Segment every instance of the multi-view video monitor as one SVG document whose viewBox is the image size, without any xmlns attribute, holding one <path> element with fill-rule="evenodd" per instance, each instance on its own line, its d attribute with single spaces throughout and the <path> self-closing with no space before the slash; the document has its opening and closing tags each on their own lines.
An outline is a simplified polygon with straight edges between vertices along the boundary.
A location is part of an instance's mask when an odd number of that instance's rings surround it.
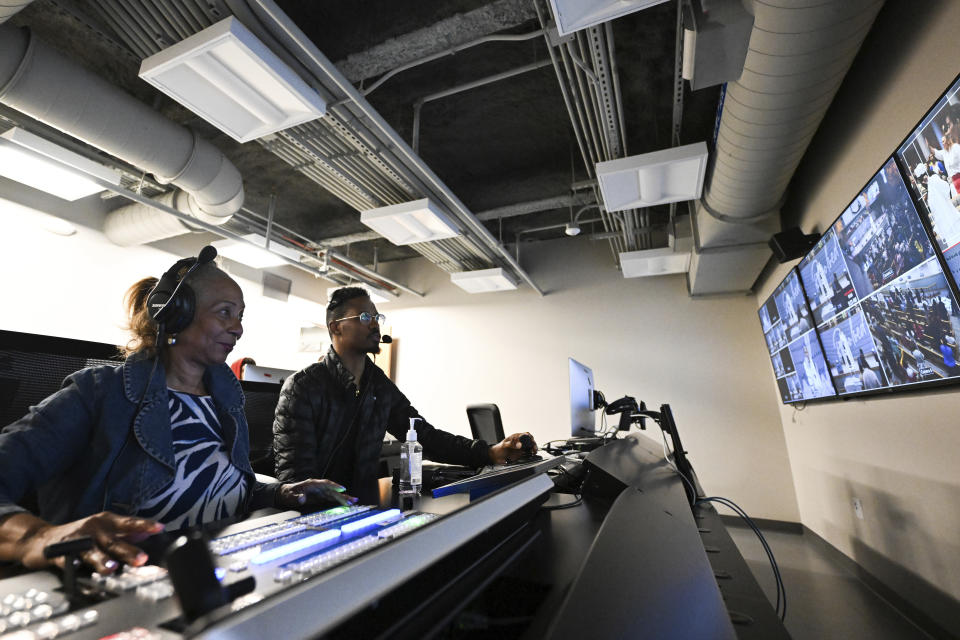
<svg viewBox="0 0 960 640">
<path fill-rule="evenodd" d="M 942 380 L 959 375 L 956 363 L 956 337 L 960 322 L 956 302 L 940 264 L 894 160 L 890 159 L 851 203 L 798 266 L 836 391 L 841 395 Z"/>
<path fill-rule="evenodd" d="M 758 312 L 769 352 L 782 401 L 790 403 L 832 396 L 836 395 L 824 356 L 816 333 L 813 329 L 812 316 L 795 269 L 777 287 Z"/>
<path fill-rule="evenodd" d="M 945 92 L 887 162 L 840 215 L 759 311 L 782 399 L 787 402 L 830 396 L 809 394 L 812 384 L 788 380 L 803 377 L 803 366 L 810 369 L 809 380 L 817 381 L 816 358 L 822 358 L 837 394 L 847 395 L 960 381 L 958 344 L 960 313 L 955 294 L 960 277 L 960 77 Z M 798 276 L 810 309 L 810 318 L 783 318 Z M 805 340 L 800 351 L 792 345 L 805 333 L 804 320 L 812 322 L 814 340 Z M 809 356 L 814 365 L 801 364 L 797 353 Z"/>
<path fill-rule="evenodd" d="M 956 281 L 960 281 L 960 79 L 952 85 L 905 140 L 896 153 L 909 177 L 909 185 L 919 204 L 921 214 L 928 219 L 934 239 L 944 256 L 949 269 Z"/>
</svg>

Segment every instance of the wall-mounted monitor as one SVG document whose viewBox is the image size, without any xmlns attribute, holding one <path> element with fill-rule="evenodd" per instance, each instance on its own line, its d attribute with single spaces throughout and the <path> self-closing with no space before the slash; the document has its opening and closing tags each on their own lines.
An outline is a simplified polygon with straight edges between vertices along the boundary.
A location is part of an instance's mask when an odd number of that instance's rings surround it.
<svg viewBox="0 0 960 640">
<path fill-rule="evenodd" d="M 842 395 L 941 381 L 960 376 L 956 361 L 960 321 L 956 301 L 895 161 L 891 158 L 859 193 L 799 265 L 800 275 L 837 392 Z"/>
<path fill-rule="evenodd" d="M 960 79 L 957 79 L 927 113 L 898 149 L 897 155 L 908 176 L 908 184 L 918 203 L 921 215 L 927 218 L 935 240 L 946 260 L 949 270 L 956 281 L 960 282 Z"/>
<path fill-rule="evenodd" d="M 827 397 L 836 395 L 817 335 L 813 329 L 813 319 L 796 272 L 792 269 L 758 311 L 781 398 L 784 404 Z"/>
</svg>

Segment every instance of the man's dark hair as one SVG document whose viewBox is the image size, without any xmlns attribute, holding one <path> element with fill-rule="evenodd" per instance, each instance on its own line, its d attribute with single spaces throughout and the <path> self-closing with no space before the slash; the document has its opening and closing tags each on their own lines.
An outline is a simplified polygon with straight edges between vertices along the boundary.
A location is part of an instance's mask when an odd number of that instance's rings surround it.
<svg viewBox="0 0 960 640">
<path fill-rule="evenodd" d="M 344 287 L 334 291 L 326 308 L 326 322 L 327 324 L 339 318 L 344 311 L 344 306 L 351 300 L 362 297 L 369 297 L 369 292 L 360 287 Z"/>
</svg>

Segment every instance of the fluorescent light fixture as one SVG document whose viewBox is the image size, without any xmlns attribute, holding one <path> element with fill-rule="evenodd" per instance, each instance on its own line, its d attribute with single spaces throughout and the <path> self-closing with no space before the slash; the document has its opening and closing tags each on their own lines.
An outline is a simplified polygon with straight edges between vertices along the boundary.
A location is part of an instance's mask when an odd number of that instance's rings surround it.
<svg viewBox="0 0 960 640">
<path fill-rule="evenodd" d="M 281 256 L 285 256 L 294 260 L 299 260 L 300 254 L 296 251 L 272 241 L 269 250 L 264 249 L 266 242 L 265 238 L 256 234 L 248 234 L 241 237 L 259 246 L 232 239 L 219 240 L 212 243 L 220 255 L 255 269 L 262 269 L 267 267 L 284 265 L 288 262 Z"/>
<path fill-rule="evenodd" d="M 501 267 L 481 270 L 456 273 L 451 273 L 451 282 L 469 293 L 482 293 L 517 289 L 517 283 L 510 274 Z"/>
<path fill-rule="evenodd" d="M 144 60 L 141 65 L 139 76 L 219 129 L 241 143 L 318 118 L 325 114 L 326 104 L 317 92 L 307 84 L 275 54 L 235 18 L 231 16 L 176 44 Z"/>
<path fill-rule="evenodd" d="M 382 304 L 391 302 L 395 297 L 380 289 L 368 286 L 364 287 L 368 292 L 371 300 L 374 304 Z"/>
<path fill-rule="evenodd" d="M 708 152 L 705 142 L 692 144 L 600 163 L 595 167 L 606 211 L 618 211 L 683 201 L 698 199 L 702 192 Z"/>
<path fill-rule="evenodd" d="M 442 211 L 438 205 L 428 199 L 414 201 L 367 210 L 361 213 L 361 222 L 386 238 L 396 245 L 403 245 L 438 240 L 457 236 L 461 233 L 454 224 Z"/>
<path fill-rule="evenodd" d="M 582 29 L 600 24 L 621 16 L 667 1 L 668 0 L 550 0 L 551 9 L 560 35 L 566 35 Z"/>
<path fill-rule="evenodd" d="M 670 247 L 657 249 L 626 252 L 619 254 L 621 270 L 625 278 L 656 276 L 680 273 L 685 273 L 689 270 L 690 253 L 675 253 Z"/>
<path fill-rule="evenodd" d="M 15 126 L 0 135 L 0 175 L 67 200 L 72 201 L 103 191 L 103 187 L 94 182 L 91 177 L 116 185 L 120 184 L 119 173 Z"/>
<path fill-rule="evenodd" d="M 77 233 L 77 227 L 69 221 L 5 199 L 0 198 L 0 223 L 6 231 L 16 230 L 19 224 L 25 226 L 20 228 L 38 228 L 60 236 L 71 236 Z M 8 214 L 10 219 L 5 219 Z"/>
</svg>

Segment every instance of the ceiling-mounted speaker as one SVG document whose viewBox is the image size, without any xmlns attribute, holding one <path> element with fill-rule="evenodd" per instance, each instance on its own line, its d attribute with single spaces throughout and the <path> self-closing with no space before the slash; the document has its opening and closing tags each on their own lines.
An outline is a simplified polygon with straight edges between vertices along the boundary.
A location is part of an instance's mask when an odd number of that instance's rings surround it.
<svg viewBox="0 0 960 640">
<path fill-rule="evenodd" d="M 799 227 L 794 227 L 773 235 L 769 241 L 769 245 L 778 261 L 782 263 L 802 257 L 815 245 L 820 238 L 820 234 L 804 234 Z"/>
<path fill-rule="evenodd" d="M 689 81 L 691 89 L 695 90 L 738 80 L 742 73 L 755 18 L 744 8 L 742 0 L 683 0 L 683 16 L 684 36 L 682 74 L 684 79 Z"/>
</svg>

